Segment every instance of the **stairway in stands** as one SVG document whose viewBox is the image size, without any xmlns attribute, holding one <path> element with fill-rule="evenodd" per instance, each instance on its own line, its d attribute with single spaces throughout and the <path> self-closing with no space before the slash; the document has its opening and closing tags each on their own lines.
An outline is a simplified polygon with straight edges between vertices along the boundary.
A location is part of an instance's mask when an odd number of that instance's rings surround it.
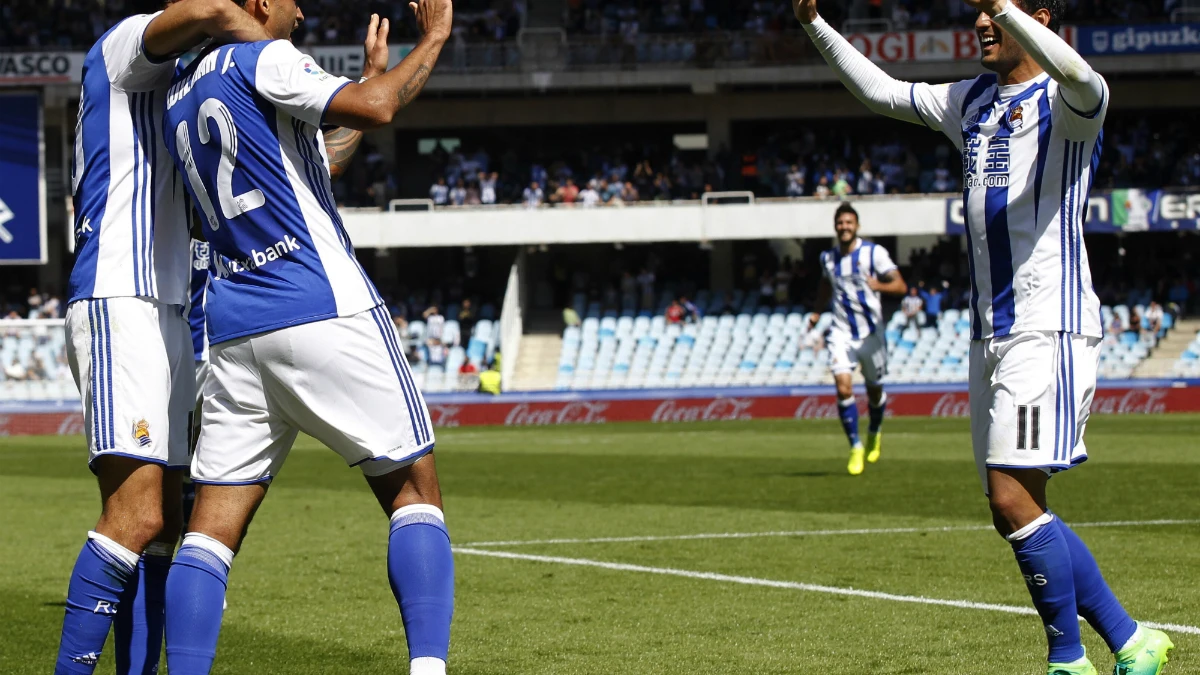
<svg viewBox="0 0 1200 675">
<path fill-rule="evenodd" d="M 529 391 L 554 389 L 562 346 L 561 333 L 535 333 L 523 335 L 513 378 L 513 382 L 505 387 L 505 391 Z"/>
<path fill-rule="evenodd" d="M 1157 378 L 1170 377 L 1172 369 L 1182 354 L 1200 330 L 1200 319 L 1187 319 L 1178 321 L 1165 338 L 1161 340 L 1148 357 L 1133 371 L 1132 378 Z"/>
</svg>

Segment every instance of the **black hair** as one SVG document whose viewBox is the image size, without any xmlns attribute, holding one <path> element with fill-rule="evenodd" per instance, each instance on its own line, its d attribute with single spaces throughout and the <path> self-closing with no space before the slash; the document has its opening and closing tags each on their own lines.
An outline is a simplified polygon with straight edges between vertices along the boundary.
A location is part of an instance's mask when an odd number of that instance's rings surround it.
<svg viewBox="0 0 1200 675">
<path fill-rule="evenodd" d="M 834 223 L 836 224 L 842 214 L 853 214 L 857 223 L 859 220 L 859 215 L 855 208 L 848 202 L 842 202 L 834 213 Z"/>
<path fill-rule="evenodd" d="M 1026 13 L 1030 15 L 1034 14 L 1038 9 L 1046 9 L 1050 15 L 1050 19 L 1048 27 L 1053 32 L 1058 33 L 1066 11 L 1066 4 L 1065 0 L 1016 0 L 1019 7 Z"/>
</svg>

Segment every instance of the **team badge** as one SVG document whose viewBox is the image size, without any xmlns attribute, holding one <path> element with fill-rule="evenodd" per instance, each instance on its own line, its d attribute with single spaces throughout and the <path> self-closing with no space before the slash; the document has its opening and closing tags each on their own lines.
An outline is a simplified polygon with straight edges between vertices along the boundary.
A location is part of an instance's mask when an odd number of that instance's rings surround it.
<svg viewBox="0 0 1200 675">
<path fill-rule="evenodd" d="M 132 435 L 134 439 L 142 447 L 148 447 L 152 442 L 149 428 L 149 424 L 144 418 L 134 424 Z"/>
<path fill-rule="evenodd" d="M 1022 104 L 1011 109 L 1009 113 L 1008 120 L 1009 125 L 1012 130 L 1018 130 L 1023 124 L 1023 115 L 1024 105 Z"/>
</svg>

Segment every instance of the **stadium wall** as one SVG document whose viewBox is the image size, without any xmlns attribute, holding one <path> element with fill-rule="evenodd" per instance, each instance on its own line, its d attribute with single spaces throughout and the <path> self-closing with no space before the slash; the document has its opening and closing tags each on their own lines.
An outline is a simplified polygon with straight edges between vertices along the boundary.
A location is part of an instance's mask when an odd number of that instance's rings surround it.
<svg viewBox="0 0 1200 675">
<path fill-rule="evenodd" d="M 769 419 L 833 419 L 837 417 L 836 397 L 831 386 L 816 387 L 632 390 L 510 393 L 497 396 L 478 394 L 426 394 L 434 426 L 441 428 L 472 426 L 534 426 L 628 422 L 670 422 Z M 1200 411 L 1200 380 L 1124 380 L 1100 382 L 1092 407 L 1093 414 L 1151 414 Z M 0 436 L 81 434 L 83 430 L 83 418 L 79 403 L 14 402 L 0 405 Z M 930 385 L 896 385 L 889 387 L 888 416 L 923 417 L 969 417 L 969 407 L 966 383 Z M 858 398 L 865 415 L 865 397 Z"/>
</svg>

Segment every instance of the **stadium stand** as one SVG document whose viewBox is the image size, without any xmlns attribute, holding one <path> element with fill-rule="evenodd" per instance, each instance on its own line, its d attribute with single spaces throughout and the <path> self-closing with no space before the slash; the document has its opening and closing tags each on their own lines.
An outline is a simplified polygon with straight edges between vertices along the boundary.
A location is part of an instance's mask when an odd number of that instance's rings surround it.
<svg viewBox="0 0 1200 675">
<path fill-rule="evenodd" d="M 810 331 L 804 306 L 760 308 L 755 295 L 736 291 L 732 302 L 741 309 L 736 315 L 707 315 L 692 323 L 669 325 L 661 311 L 601 311 L 600 303 L 588 303 L 583 293 L 575 296 L 572 304 L 583 320 L 581 325 L 564 328 L 556 389 L 600 389 L 711 386 L 799 385 L 830 382 L 823 336 L 833 317 L 826 312 Z M 970 318 L 956 308 L 943 311 L 933 325 L 907 326 L 903 313 L 895 310 L 886 326 L 890 381 L 925 383 L 966 381 L 970 330 Z M 1131 307 L 1102 307 L 1105 327 L 1118 329 L 1103 342 L 1100 369 L 1102 379 L 1126 379 L 1149 353 L 1156 340 L 1169 332 L 1173 319 L 1167 315 L 1160 337 L 1128 330 Z M 703 290 L 696 294 L 697 305 L 717 313 L 723 299 Z M 1185 356 L 1200 374 L 1200 336 Z M 671 298 L 669 293 L 662 296 L 659 305 L 664 311 Z M 1142 308 L 1132 308 L 1139 316 Z"/>
</svg>

